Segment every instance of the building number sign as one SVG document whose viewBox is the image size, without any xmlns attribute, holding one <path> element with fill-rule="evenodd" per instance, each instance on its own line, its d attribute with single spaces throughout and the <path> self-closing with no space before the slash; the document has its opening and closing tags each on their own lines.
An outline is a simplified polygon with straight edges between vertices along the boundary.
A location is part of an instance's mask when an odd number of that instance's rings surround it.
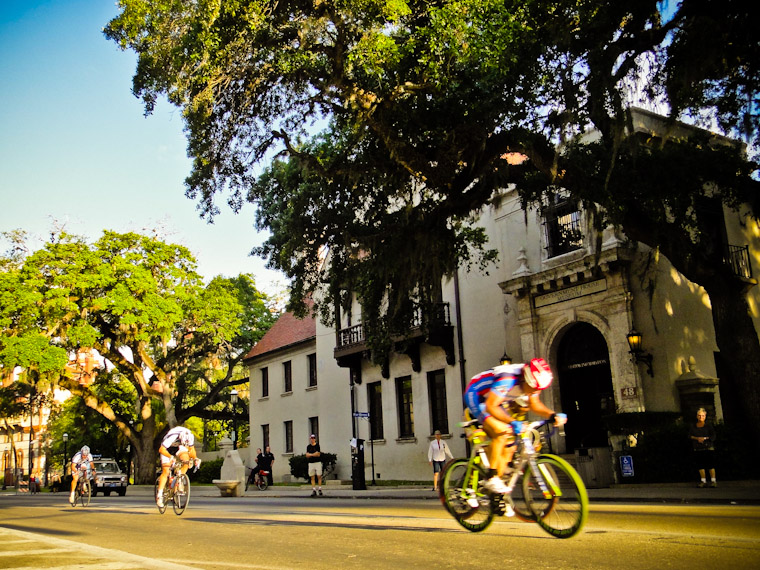
<svg viewBox="0 0 760 570">
<path fill-rule="evenodd" d="M 636 398 L 637 396 L 637 387 L 633 386 L 631 387 L 625 387 L 621 389 L 621 395 L 623 399 L 627 399 Z"/>
</svg>

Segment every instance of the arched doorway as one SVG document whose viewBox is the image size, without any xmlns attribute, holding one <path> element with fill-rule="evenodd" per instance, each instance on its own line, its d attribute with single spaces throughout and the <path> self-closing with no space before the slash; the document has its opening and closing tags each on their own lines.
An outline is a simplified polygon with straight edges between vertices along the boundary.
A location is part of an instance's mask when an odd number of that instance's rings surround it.
<svg viewBox="0 0 760 570">
<path fill-rule="evenodd" d="M 594 326 L 580 321 L 567 329 L 558 346 L 557 356 L 558 360 L 557 364 L 562 410 L 568 417 L 566 428 L 566 444 L 568 452 L 581 447 L 606 447 L 608 443 L 607 433 L 601 421 L 603 416 L 615 413 L 615 405 L 607 344 L 602 334 Z"/>
</svg>

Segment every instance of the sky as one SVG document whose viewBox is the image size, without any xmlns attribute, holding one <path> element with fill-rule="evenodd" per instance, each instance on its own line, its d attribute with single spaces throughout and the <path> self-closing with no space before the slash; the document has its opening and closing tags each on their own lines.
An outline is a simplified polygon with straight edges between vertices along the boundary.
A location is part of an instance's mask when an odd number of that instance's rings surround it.
<svg viewBox="0 0 760 570">
<path fill-rule="evenodd" d="M 198 272 L 207 279 L 252 272 L 260 289 L 274 295 L 288 284 L 283 275 L 265 268 L 264 260 L 249 255 L 250 250 L 267 238 L 254 229 L 254 210 L 250 204 L 235 215 L 220 196 L 220 213 L 211 225 L 200 218 L 196 202 L 185 197 L 184 180 L 191 169 L 180 110 L 161 100 L 154 114 L 145 118 L 142 104 L 130 91 L 137 56 L 132 52 L 124 52 L 102 35 L 102 28 L 119 12 L 114 0 L 1 0 L 0 5 L 0 231 L 26 230 L 36 250 L 54 226 L 63 226 L 67 232 L 96 240 L 104 230 L 147 233 L 158 230 L 163 240 L 189 247 L 198 262 Z"/>
</svg>

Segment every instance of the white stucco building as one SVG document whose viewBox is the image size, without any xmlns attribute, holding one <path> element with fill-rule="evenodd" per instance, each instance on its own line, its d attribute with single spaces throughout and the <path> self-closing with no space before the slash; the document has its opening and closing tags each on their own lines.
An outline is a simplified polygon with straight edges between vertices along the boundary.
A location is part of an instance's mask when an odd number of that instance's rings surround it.
<svg viewBox="0 0 760 570">
<path fill-rule="evenodd" d="M 568 414 L 567 436 L 553 439 L 554 452 L 572 453 L 579 448 L 608 448 L 619 443 L 609 437 L 601 422 L 604 415 L 636 411 L 676 411 L 691 416 L 693 407 L 706 406 L 720 420 L 725 412 L 718 378 L 722 375 L 708 296 L 702 288 L 686 280 L 664 257 L 610 229 L 603 231 L 600 248 L 584 212 L 570 202 L 561 200 L 542 210 L 523 211 L 515 190 L 504 190 L 498 206 L 484 209 L 479 221 L 501 256 L 487 274 L 461 274 L 442 284 L 442 301 L 433 315 L 422 316 L 422 327 L 412 332 L 403 352 L 392 352 L 386 366 L 376 366 L 368 360 L 358 305 L 340 315 L 339 325 L 332 329 L 310 320 L 297 327 L 291 315 L 284 315 L 247 358 L 251 381 L 251 448 L 263 446 L 265 430 L 277 459 L 274 471 L 276 480 L 289 473 L 288 454 L 304 454 L 309 433 L 318 433 L 323 451 L 338 453 L 338 477 L 351 478 L 351 438 L 365 439 L 365 479 L 428 480 L 432 477 L 426 451 L 434 430 L 440 429 L 455 455 L 464 455 L 466 446 L 457 423 L 462 418 L 462 390 L 472 376 L 495 365 L 505 352 L 516 362 L 539 356 L 546 358 L 555 372 L 555 384 L 541 396 L 547 405 Z M 760 229 L 756 222 L 742 221 L 737 213 L 724 209 L 726 245 L 730 247 L 734 268 L 747 282 L 757 330 L 760 302 L 753 275 L 757 275 Z M 641 335 L 641 352 L 633 359 L 627 336 L 635 330 Z M 650 115 L 639 112 L 641 130 L 649 127 Z M 353 412 L 369 412 L 371 420 L 353 416 Z M 277 329 L 291 327 L 292 336 Z"/>
</svg>

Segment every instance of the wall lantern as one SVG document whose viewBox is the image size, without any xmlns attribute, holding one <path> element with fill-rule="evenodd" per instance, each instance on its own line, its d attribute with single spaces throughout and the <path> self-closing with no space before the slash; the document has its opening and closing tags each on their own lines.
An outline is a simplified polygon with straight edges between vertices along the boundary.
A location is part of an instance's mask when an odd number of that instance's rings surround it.
<svg viewBox="0 0 760 570">
<path fill-rule="evenodd" d="M 630 353 L 634 362 L 638 364 L 642 362 L 647 365 L 647 373 L 653 378 L 652 359 L 653 361 L 653 356 L 642 349 L 642 335 L 634 329 L 630 329 L 632 330 L 626 335 L 630 350 Z"/>
<path fill-rule="evenodd" d="M 504 353 L 499 360 L 501 365 L 505 365 L 512 364 L 512 358 L 508 355 L 506 351 Z"/>
</svg>

